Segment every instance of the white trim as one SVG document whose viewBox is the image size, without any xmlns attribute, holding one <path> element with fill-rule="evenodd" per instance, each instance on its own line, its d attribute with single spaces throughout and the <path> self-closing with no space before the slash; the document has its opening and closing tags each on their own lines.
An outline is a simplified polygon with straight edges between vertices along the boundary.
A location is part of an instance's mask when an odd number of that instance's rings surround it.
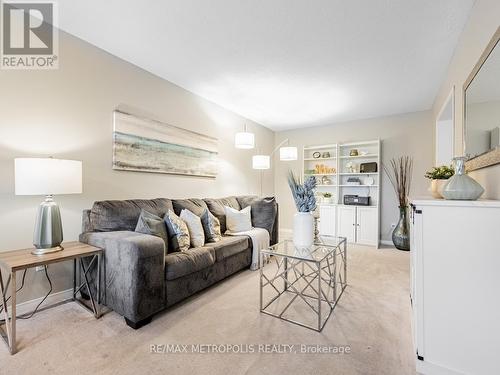
<svg viewBox="0 0 500 375">
<path fill-rule="evenodd" d="M 72 294 L 73 290 L 71 289 L 61 291 L 50 294 L 44 302 L 40 307 L 41 308 L 51 305 L 59 303 L 72 298 Z M 42 300 L 44 298 L 42 297 L 20 303 L 16 307 L 17 311 L 16 315 L 21 315 L 31 313 Z M 10 313 L 10 307 L 9 310 Z"/>
<path fill-rule="evenodd" d="M 390 240 L 380 240 L 380 244 L 384 245 L 393 246 L 394 248 L 394 245 L 392 241 Z"/>
<path fill-rule="evenodd" d="M 418 374 L 427 375 L 465 375 L 464 373 L 460 372 L 432 363 L 426 361 L 416 360 L 416 369 Z"/>
</svg>

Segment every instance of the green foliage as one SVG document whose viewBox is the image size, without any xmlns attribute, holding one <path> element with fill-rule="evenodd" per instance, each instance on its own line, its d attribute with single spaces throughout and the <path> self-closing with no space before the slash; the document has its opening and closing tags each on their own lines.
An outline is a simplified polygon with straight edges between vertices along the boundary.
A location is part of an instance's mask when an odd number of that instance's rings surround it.
<svg viewBox="0 0 500 375">
<path fill-rule="evenodd" d="M 431 170 L 427 172 L 426 171 L 425 177 L 432 180 L 444 180 L 448 179 L 454 175 L 454 171 L 452 167 L 443 165 L 444 166 L 435 167 Z"/>
</svg>

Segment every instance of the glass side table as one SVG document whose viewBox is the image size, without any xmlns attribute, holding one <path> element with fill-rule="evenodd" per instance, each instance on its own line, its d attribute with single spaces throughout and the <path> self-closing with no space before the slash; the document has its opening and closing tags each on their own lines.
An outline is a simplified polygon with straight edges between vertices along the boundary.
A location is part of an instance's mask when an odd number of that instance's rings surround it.
<svg viewBox="0 0 500 375">
<path fill-rule="evenodd" d="M 285 240 L 265 250 L 261 250 L 260 257 L 260 311 L 264 313 L 301 326 L 320 332 L 323 328 L 334 309 L 347 285 L 347 250 L 346 237 L 319 236 L 315 244 L 305 248 L 296 247 L 291 240 Z M 269 263 L 264 267 L 266 258 Z"/>
</svg>

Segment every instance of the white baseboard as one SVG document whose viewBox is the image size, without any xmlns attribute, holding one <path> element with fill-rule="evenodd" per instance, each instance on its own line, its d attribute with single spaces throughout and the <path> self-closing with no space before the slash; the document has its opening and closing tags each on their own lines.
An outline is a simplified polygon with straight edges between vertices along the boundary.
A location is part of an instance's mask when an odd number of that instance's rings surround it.
<svg viewBox="0 0 500 375">
<path fill-rule="evenodd" d="M 71 289 L 61 291 L 50 294 L 44 302 L 40 307 L 40 309 L 50 305 L 59 303 L 72 298 L 72 294 L 73 290 Z M 20 315 L 24 314 L 31 313 L 36 307 L 43 299 L 42 297 L 24 302 L 17 304 L 17 308 L 16 315 Z M 9 314 L 10 312 L 10 306 L 9 308 Z"/>
<path fill-rule="evenodd" d="M 429 362 L 417 360 L 416 363 L 416 369 L 418 374 L 425 375 L 464 375 L 464 373 L 437 365 Z"/>
<path fill-rule="evenodd" d="M 280 238 L 291 238 L 293 231 L 292 229 L 286 228 L 282 228 L 279 230 Z M 394 247 L 392 240 L 380 240 L 380 244 Z"/>
<path fill-rule="evenodd" d="M 389 246 L 393 246 L 394 248 L 394 245 L 392 241 L 390 240 L 380 240 L 380 244 Z"/>
</svg>

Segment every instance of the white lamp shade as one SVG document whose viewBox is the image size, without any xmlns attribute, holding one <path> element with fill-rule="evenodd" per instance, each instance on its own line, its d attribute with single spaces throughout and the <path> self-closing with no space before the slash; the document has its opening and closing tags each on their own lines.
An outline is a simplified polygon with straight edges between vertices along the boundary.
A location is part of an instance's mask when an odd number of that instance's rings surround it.
<svg viewBox="0 0 500 375">
<path fill-rule="evenodd" d="M 80 161 L 55 159 L 51 158 L 15 158 L 15 195 L 46 195 L 77 194 L 82 193 L 82 162 Z"/>
<path fill-rule="evenodd" d="M 236 148 L 245 149 L 253 149 L 255 144 L 255 137 L 253 133 L 247 132 L 239 132 L 235 134 L 235 146 Z"/>
<path fill-rule="evenodd" d="M 292 161 L 297 160 L 298 156 L 297 147 L 281 147 L 280 150 L 280 160 L 283 161 Z"/>
<path fill-rule="evenodd" d="M 252 159 L 253 169 L 270 169 L 270 156 L 268 155 L 254 155 Z"/>
</svg>

